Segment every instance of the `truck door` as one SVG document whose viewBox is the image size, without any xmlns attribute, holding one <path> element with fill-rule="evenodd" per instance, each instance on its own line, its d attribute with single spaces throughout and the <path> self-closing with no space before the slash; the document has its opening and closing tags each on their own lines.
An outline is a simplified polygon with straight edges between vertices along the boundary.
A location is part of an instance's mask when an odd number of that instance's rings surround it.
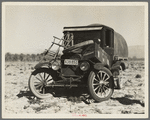
<svg viewBox="0 0 150 120">
<path fill-rule="evenodd" d="M 112 56 L 113 58 L 114 50 L 114 41 L 113 43 L 114 39 L 114 36 L 113 31 L 109 29 L 105 29 L 105 34 L 104 39 L 105 37 L 104 44 L 104 50 L 109 56 L 110 54 L 110 58 Z"/>
</svg>

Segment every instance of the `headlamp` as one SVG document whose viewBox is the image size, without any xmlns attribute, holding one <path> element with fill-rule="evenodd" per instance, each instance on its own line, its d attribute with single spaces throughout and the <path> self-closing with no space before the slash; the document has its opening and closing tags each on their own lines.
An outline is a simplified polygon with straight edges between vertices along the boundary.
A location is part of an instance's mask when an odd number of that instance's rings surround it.
<svg viewBox="0 0 150 120">
<path fill-rule="evenodd" d="M 82 62 L 80 65 L 80 69 L 83 71 L 85 71 L 89 69 L 90 68 L 90 64 L 86 61 Z"/>
<path fill-rule="evenodd" d="M 53 70 L 58 70 L 60 67 L 59 63 L 56 61 L 54 61 L 51 66 Z"/>
</svg>

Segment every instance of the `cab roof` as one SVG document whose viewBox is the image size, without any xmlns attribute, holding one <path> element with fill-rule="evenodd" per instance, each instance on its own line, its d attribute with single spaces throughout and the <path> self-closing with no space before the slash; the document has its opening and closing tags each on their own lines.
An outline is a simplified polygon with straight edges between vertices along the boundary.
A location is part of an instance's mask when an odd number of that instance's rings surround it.
<svg viewBox="0 0 150 120">
<path fill-rule="evenodd" d="M 72 31 L 89 31 L 96 30 L 100 30 L 104 28 L 110 29 L 113 30 L 113 29 L 107 26 L 100 24 L 89 24 L 91 25 L 83 26 L 79 26 L 65 27 L 63 28 L 63 32 Z"/>
</svg>

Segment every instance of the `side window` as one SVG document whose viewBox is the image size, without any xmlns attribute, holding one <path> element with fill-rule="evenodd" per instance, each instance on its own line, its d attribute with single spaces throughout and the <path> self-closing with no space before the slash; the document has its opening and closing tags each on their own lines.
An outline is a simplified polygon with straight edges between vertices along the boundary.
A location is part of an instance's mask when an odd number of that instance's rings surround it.
<svg viewBox="0 0 150 120">
<path fill-rule="evenodd" d="M 110 48 L 108 47 L 112 47 L 112 43 L 111 45 L 112 41 L 112 35 L 110 34 L 112 34 L 111 30 L 106 30 L 105 37 L 105 47 Z"/>
</svg>

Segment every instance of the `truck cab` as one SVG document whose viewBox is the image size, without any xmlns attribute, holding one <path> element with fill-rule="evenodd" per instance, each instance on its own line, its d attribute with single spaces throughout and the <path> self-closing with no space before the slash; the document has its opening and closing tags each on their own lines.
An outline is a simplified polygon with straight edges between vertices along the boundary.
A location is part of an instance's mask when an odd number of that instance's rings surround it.
<svg viewBox="0 0 150 120">
<path fill-rule="evenodd" d="M 83 60 L 89 60 L 93 62 L 94 63 L 100 63 L 104 66 L 110 69 L 114 69 L 115 63 L 119 62 L 120 66 L 122 65 L 122 68 L 125 69 L 125 65 L 119 61 L 123 60 L 127 60 L 128 52 L 127 45 L 125 39 L 118 33 L 117 33 L 111 28 L 104 25 L 97 24 L 93 24 L 91 25 L 86 26 L 68 27 L 64 27 L 63 31 L 64 35 L 64 39 L 68 42 L 64 42 L 65 49 L 64 47 L 63 53 L 64 53 L 62 57 L 63 59 L 66 55 L 68 59 L 69 58 L 74 56 L 78 56 L 78 59 Z"/>
</svg>

